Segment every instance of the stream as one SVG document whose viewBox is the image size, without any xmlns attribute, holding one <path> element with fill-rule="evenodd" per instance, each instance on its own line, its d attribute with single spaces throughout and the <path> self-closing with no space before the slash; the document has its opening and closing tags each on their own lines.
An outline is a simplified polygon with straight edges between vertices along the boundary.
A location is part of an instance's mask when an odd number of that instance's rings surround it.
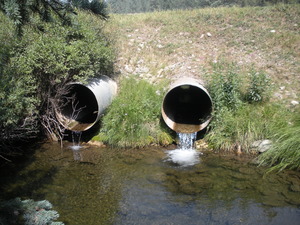
<svg viewBox="0 0 300 225">
<path fill-rule="evenodd" d="M 300 172 L 286 171 L 279 173 L 266 173 L 266 169 L 258 167 L 251 163 L 249 159 L 230 155 L 223 155 L 211 152 L 197 153 L 197 162 L 186 166 L 182 166 L 168 159 L 170 149 L 155 148 L 139 149 L 114 149 L 85 146 L 79 149 L 73 150 L 66 143 L 63 149 L 57 143 L 45 143 L 23 164 L 14 169 L 13 165 L 8 171 L 1 167 L 0 179 L 2 183 L 0 187 L 0 201 L 19 197 L 26 199 L 42 200 L 46 199 L 52 203 L 54 208 L 60 215 L 58 220 L 70 225 L 104 225 L 108 224 L 117 225 L 155 225 L 232 224 L 286 224 L 293 225 L 300 224 Z"/>
</svg>

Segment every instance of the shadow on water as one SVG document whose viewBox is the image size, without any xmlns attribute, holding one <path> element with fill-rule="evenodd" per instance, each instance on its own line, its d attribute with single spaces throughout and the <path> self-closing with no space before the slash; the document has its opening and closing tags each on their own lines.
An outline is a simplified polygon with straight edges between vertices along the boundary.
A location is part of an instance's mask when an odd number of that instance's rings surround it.
<svg viewBox="0 0 300 225">
<path fill-rule="evenodd" d="M 221 156 L 210 152 L 205 152 L 200 157 L 200 162 L 193 166 L 181 167 L 166 161 L 167 149 L 129 149 L 125 150 L 98 148 L 84 146 L 79 151 L 81 161 L 77 161 L 68 145 L 60 150 L 59 144 L 44 144 L 33 156 L 34 160 L 30 161 L 20 172 L 18 178 L 10 182 L 10 186 L 1 193 L 1 198 L 7 194 L 17 197 L 22 193 L 22 197 L 37 200 L 48 199 L 60 215 L 59 220 L 71 225 L 99 225 L 112 224 L 116 225 L 133 224 L 243 224 L 299 224 L 300 218 L 300 172 L 287 171 L 277 174 L 265 174 L 264 170 L 253 165 L 248 161 L 226 155 Z"/>
<path fill-rule="evenodd" d="M 27 198 L 32 198 L 32 196 L 38 199 L 44 199 L 46 196 L 42 195 L 37 196 L 34 194 L 35 190 L 42 188 L 48 184 L 53 182 L 53 177 L 57 172 L 57 168 L 51 165 L 39 166 L 39 160 L 36 154 L 36 150 L 40 151 L 44 151 L 42 144 L 38 142 L 33 144 L 27 144 L 18 149 L 16 157 L 15 155 L 10 162 L 6 162 L 1 164 L 0 171 L 0 181 L 1 179 L 0 192 L 0 200 L 7 200 L 12 199 L 18 197 L 26 199 Z"/>
</svg>

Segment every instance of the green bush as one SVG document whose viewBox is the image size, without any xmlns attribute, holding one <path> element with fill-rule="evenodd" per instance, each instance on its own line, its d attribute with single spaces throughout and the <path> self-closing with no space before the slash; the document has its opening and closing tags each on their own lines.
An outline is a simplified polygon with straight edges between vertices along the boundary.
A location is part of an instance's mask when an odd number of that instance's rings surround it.
<svg viewBox="0 0 300 225">
<path fill-rule="evenodd" d="M 58 23 L 48 23 L 42 22 L 36 18 L 33 18 L 31 24 L 23 27 L 23 35 L 21 39 L 14 38 L 14 29 L 9 20 L 1 20 L 1 25 L 0 39 L 1 47 L 5 45 L 7 49 L 1 48 L 0 54 L 7 57 L 1 57 L 0 106 L 0 128 L 1 134 L 6 133 L 7 139 L 16 135 L 11 135 L 16 129 L 20 129 L 25 121 L 33 121 L 36 117 L 40 123 L 47 131 L 52 132 L 57 135 L 61 135 L 59 125 L 56 121 L 55 116 L 55 112 L 60 106 L 60 97 L 67 93 L 66 84 L 70 82 L 79 81 L 84 82 L 90 78 L 105 74 L 109 76 L 113 74 L 113 64 L 115 57 L 115 51 L 103 31 L 104 21 L 89 13 L 79 12 L 78 16 L 74 19 L 74 26 L 62 26 Z M 40 128 L 35 126 L 32 130 Z M 6 34 L 3 28 L 7 29 Z M 11 39 L 7 39 L 10 34 Z M 33 124 L 37 124 L 35 120 Z"/>
<path fill-rule="evenodd" d="M 267 87 L 269 83 L 266 75 L 261 72 L 257 72 L 252 68 L 246 77 L 238 67 L 233 64 L 230 64 L 223 62 L 213 64 L 213 68 L 212 72 L 208 74 L 208 90 L 212 98 L 214 107 L 213 119 L 209 126 L 209 132 L 206 138 L 212 147 L 222 150 L 231 151 L 240 148 L 245 152 L 250 152 L 250 146 L 253 141 L 269 137 L 271 131 L 269 125 L 274 117 L 278 116 L 277 106 L 273 105 L 263 105 L 262 103 L 267 97 L 268 92 Z"/>
<path fill-rule="evenodd" d="M 242 104 L 242 94 L 241 90 L 242 82 L 241 77 L 238 71 L 238 68 L 232 64 L 222 63 L 216 63 L 212 65 L 212 72 L 207 74 L 208 83 L 207 88 L 213 101 L 214 112 L 213 113 L 214 120 L 211 124 L 219 123 L 225 113 L 229 112 L 233 112 L 239 108 Z"/>
<path fill-rule="evenodd" d="M 36 130 L 36 127 L 32 120 L 27 117 L 30 115 L 32 119 L 35 111 L 34 104 L 37 102 L 31 96 L 32 91 L 31 86 L 27 86 L 28 82 L 29 82 L 28 77 L 18 76 L 14 73 L 14 69 L 8 65 L 13 54 L 13 48 L 18 43 L 18 39 L 16 37 L 14 25 L 11 21 L 0 12 L 0 84 L 0 148 L 3 152 L 3 147 L 9 139 L 21 139 L 32 135 L 31 130 Z"/>
<path fill-rule="evenodd" d="M 49 201 L 45 200 L 39 201 L 35 201 L 31 199 L 25 200 L 21 200 L 20 198 L 16 198 L 5 202 L 0 202 L 0 224 L 14 224 L 37 225 L 47 225 L 45 224 L 54 225 L 65 225 L 61 222 L 55 222 L 59 216 L 58 212 L 52 209 L 52 205 Z"/>
<path fill-rule="evenodd" d="M 251 103 L 260 102 L 268 100 L 270 92 L 270 80 L 266 74 L 262 72 L 258 72 L 252 69 L 249 73 L 248 72 L 250 84 L 246 93 L 245 96 L 246 101 L 250 102 Z"/>
<path fill-rule="evenodd" d="M 99 136 L 101 141 L 103 141 L 115 147 L 143 147 L 152 144 L 161 144 L 165 145 L 171 143 L 173 140 L 167 132 L 167 128 L 161 127 L 160 121 L 161 113 L 161 106 L 163 95 L 163 85 L 158 86 L 153 85 L 144 80 L 137 80 L 132 77 L 128 78 L 123 78 L 120 83 L 120 90 L 118 95 L 103 118 L 102 125 Z"/>
</svg>

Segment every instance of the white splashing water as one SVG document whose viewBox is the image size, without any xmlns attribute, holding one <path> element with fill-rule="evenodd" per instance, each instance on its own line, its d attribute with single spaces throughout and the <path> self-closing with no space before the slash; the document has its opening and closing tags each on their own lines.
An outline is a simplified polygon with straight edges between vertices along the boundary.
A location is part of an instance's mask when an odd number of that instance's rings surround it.
<svg viewBox="0 0 300 225">
<path fill-rule="evenodd" d="M 167 161 L 170 161 L 183 167 L 192 166 L 200 162 L 199 154 L 194 147 L 194 142 L 196 139 L 197 133 L 178 133 L 179 142 L 178 149 L 168 151 L 167 154 Z"/>
<path fill-rule="evenodd" d="M 83 147 L 80 145 L 80 141 L 82 132 L 78 131 L 80 132 L 76 131 L 73 131 L 72 133 L 72 137 L 73 145 L 69 147 L 73 150 L 76 151 L 77 151 L 81 149 Z"/>
</svg>

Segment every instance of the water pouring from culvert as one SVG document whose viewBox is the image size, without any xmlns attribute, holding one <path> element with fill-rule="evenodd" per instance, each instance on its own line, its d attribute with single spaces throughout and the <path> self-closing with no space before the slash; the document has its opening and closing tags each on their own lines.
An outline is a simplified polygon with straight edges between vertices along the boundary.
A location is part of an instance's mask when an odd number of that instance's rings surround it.
<svg viewBox="0 0 300 225">
<path fill-rule="evenodd" d="M 200 153 L 193 147 L 197 136 L 197 132 L 206 128 L 210 121 L 213 108 L 212 100 L 208 92 L 201 83 L 201 82 L 195 79 L 185 77 L 179 79 L 173 83 L 170 87 L 163 100 L 162 109 L 162 117 L 168 127 L 177 132 L 179 142 L 178 149 L 167 152 L 167 161 L 170 161 L 181 166 L 191 166 L 196 164 L 200 161 L 199 157 Z"/>
<path fill-rule="evenodd" d="M 166 160 L 182 167 L 192 166 L 199 163 L 200 162 L 200 158 L 199 157 L 201 153 L 194 148 L 194 144 L 197 136 L 197 132 L 193 133 L 177 133 L 178 139 L 179 139 L 178 148 L 174 150 L 171 150 L 167 151 L 167 158 Z"/>
<path fill-rule="evenodd" d="M 181 78 L 174 82 L 170 87 L 163 100 L 162 107 L 162 116 L 166 124 L 173 130 L 180 133 L 192 133 L 197 132 L 204 129 L 209 123 L 211 119 L 212 109 L 212 100 L 208 92 L 204 87 L 199 81 L 192 78 Z"/>
</svg>

